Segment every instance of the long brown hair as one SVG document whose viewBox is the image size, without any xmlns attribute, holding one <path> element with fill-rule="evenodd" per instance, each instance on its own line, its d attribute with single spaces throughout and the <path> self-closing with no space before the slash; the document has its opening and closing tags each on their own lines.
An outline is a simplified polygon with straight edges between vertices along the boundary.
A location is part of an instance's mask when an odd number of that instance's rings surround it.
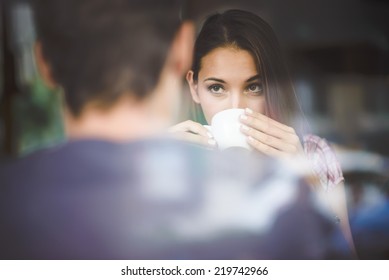
<svg viewBox="0 0 389 280">
<path fill-rule="evenodd" d="M 248 51 L 252 56 L 255 62 L 258 72 L 261 75 L 264 82 L 266 105 L 266 115 L 278 121 L 291 126 L 296 117 L 296 113 L 300 112 L 297 100 L 279 43 L 273 30 L 270 25 L 258 16 L 250 12 L 239 10 L 229 10 L 223 13 L 219 13 L 209 16 L 204 23 L 195 43 L 192 70 L 194 73 L 194 80 L 197 81 L 199 72 L 201 68 L 201 61 L 203 57 L 213 50 L 219 47 L 233 47 Z"/>
</svg>

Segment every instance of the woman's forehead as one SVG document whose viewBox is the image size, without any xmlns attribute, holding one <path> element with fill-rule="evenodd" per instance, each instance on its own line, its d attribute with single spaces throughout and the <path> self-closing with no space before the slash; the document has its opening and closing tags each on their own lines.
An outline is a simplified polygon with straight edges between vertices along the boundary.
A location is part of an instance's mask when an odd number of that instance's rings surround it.
<svg viewBox="0 0 389 280">
<path fill-rule="evenodd" d="M 256 64 L 252 56 L 248 51 L 240 49 L 233 47 L 220 47 L 213 50 L 203 57 L 201 63 L 201 68 L 199 74 L 199 79 L 206 79 L 210 76 L 217 78 L 232 79 L 239 79 L 246 80 L 254 76 L 259 74 L 257 70 Z"/>
</svg>

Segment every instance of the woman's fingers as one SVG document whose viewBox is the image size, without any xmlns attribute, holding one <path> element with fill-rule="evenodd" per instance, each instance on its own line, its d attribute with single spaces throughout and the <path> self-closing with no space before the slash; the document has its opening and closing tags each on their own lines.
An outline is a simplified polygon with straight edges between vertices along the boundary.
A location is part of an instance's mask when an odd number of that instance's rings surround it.
<svg viewBox="0 0 389 280">
<path fill-rule="evenodd" d="M 188 132 L 176 132 L 174 136 L 178 139 L 189 142 L 197 144 L 204 146 L 210 147 L 214 147 L 216 146 L 216 142 L 214 139 L 202 136 L 202 135 L 195 134 Z"/>
<path fill-rule="evenodd" d="M 200 135 L 205 136 L 203 137 L 213 138 L 212 134 L 202 125 L 199 123 L 189 120 L 187 120 L 171 127 L 169 130 L 169 132 L 175 133 L 176 132 L 189 132 Z"/>
<path fill-rule="evenodd" d="M 266 155 L 277 157 L 282 157 L 287 155 L 283 152 L 270 146 L 263 143 L 257 140 L 251 136 L 248 136 L 247 142 L 248 142 L 250 146 L 251 146 L 258 151 Z"/>
<path fill-rule="evenodd" d="M 245 135 L 249 136 L 265 145 L 269 146 L 278 150 L 292 154 L 294 154 L 298 152 L 296 145 L 298 143 L 291 143 L 282 139 L 272 136 L 244 125 L 242 125 L 241 130 Z"/>
<path fill-rule="evenodd" d="M 184 122 L 180 123 L 169 128 L 168 132 L 174 137 L 181 140 L 209 147 L 216 147 L 216 142 L 213 138 L 212 134 L 202 125 L 193 121 L 189 120 Z"/>
<path fill-rule="evenodd" d="M 293 128 L 289 127 L 271 119 L 265 116 L 258 113 L 254 113 L 257 115 L 252 114 L 250 115 L 245 114 L 240 117 L 241 122 L 247 126 L 267 134 L 278 138 L 287 139 L 288 137 L 292 137 L 296 134 Z"/>
<path fill-rule="evenodd" d="M 246 109 L 245 110 L 245 114 L 244 116 L 252 117 L 254 119 L 261 121 L 262 126 L 266 127 L 267 126 L 279 128 L 281 130 L 288 133 L 295 133 L 294 129 L 293 128 L 276 121 L 260 113 L 254 111 L 248 108 Z"/>
<path fill-rule="evenodd" d="M 266 154 L 272 155 L 291 154 L 295 154 L 303 151 L 303 149 L 299 138 L 293 128 L 278 122 L 262 114 L 253 111 L 249 109 L 245 109 L 245 114 L 241 116 L 242 127 L 241 131 L 248 136 L 248 143 L 258 150 Z"/>
</svg>

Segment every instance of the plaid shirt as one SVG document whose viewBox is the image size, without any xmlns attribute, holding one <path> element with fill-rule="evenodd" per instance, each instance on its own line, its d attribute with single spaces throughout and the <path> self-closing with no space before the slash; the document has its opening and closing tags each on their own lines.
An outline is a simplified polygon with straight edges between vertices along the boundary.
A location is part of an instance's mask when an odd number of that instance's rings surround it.
<svg viewBox="0 0 389 280">
<path fill-rule="evenodd" d="M 344 180 L 343 174 L 341 169 L 340 164 L 334 152 L 329 145 L 326 140 L 315 135 L 309 134 L 304 136 L 303 141 L 303 145 L 305 153 L 312 164 L 314 173 L 317 175 L 321 183 L 321 186 L 327 191 L 331 190 L 331 189 Z"/>
</svg>

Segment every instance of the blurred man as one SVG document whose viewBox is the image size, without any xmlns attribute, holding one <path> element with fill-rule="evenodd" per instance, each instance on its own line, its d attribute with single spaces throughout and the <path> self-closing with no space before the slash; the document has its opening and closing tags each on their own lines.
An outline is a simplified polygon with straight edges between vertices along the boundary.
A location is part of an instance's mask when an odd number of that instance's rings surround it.
<svg viewBox="0 0 389 280">
<path fill-rule="evenodd" d="M 63 113 L 68 141 L 61 146 L 41 151 L 2 167 L 0 171 L 1 192 L 0 197 L 0 257 L 4 259 L 171 259 L 228 258 L 322 258 L 326 256 L 326 241 L 331 228 L 326 219 L 314 210 L 304 182 L 292 171 L 269 159 L 237 152 L 214 154 L 202 148 L 159 137 L 174 117 L 182 88 L 182 78 L 190 64 L 194 32 L 192 23 L 180 20 L 180 3 L 176 1 L 80 0 L 35 0 L 34 7 L 39 40 L 36 46 L 36 60 L 42 76 L 49 86 L 62 88 L 65 104 Z M 292 237 L 274 252 L 278 239 L 261 237 L 271 232 L 273 228 L 281 234 L 289 229 Z M 295 221 L 283 227 L 283 220 L 288 219 L 289 208 Z M 299 215 L 302 213 L 317 213 L 314 215 Z M 309 235 L 309 240 L 297 237 Z"/>
</svg>

